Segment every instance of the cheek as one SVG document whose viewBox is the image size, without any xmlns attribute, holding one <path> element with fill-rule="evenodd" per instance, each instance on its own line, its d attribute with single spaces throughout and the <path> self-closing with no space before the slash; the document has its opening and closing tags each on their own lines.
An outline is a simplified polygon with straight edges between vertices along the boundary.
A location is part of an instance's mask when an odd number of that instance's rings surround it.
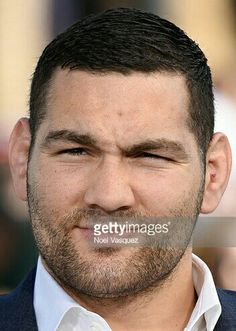
<svg viewBox="0 0 236 331">
<path fill-rule="evenodd" d="M 41 184 L 37 185 L 41 195 L 46 202 L 48 208 L 55 210 L 61 215 L 65 213 L 73 207 L 81 207 L 85 188 L 85 180 L 86 176 L 81 172 L 72 167 L 66 168 L 60 165 L 59 166 L 55 165 L 53 167 L 49 165 L 40 166 L 40 170 L 37 175 L 37 183 Z"/>
<path fill-rule="evenodd" d="M 133 189 L 141 204 L 149 213 L 158 213 L 158 215 L 166 215 L 167 210 L 177 209 L 181 207 L 184 200 L 190 199 L 190 191 L 193 195 L 193 189 L 198 190 L 198 185 L 193 182 L 193 178 L 186 173 L 180 172 L 163 171 L 163 172 L 144 174 L 139 174 L 139 180 L 134 182 Z"/>
</svg>

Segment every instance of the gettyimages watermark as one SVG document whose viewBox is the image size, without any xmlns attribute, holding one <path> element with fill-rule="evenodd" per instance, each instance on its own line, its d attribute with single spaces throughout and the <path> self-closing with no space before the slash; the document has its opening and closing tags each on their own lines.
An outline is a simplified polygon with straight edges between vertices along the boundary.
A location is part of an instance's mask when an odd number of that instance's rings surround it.
<svg viewBox="0 0 236 331">
<path fill-rule="evenodd" d="M 155 217 L 124 218 L 101 217 L 93 221 L 93 225 L 90 238 L 91 245 L 98 247 L 111 247 L 116 246 L 135 247 L 140 246 L 144 247 L 165 248 L 172 248 L 177 249 L 189 246 L 198 247 L 236 247 L 236 217 L 198 217 L 197 220 L 192 217 L 184 217 L 165 217 L 161 218 Z"/>
<path fill-rule="evenodd" d="M 94 244 L 120 244 L 125 245 L 132 244 L 141 244 L 141 237 L 140 235 L 153 236 L 163 233 L 162 234 L 168 233 L 170 224 L 170 222 L 162 224 L 156 223 L 152 223 L 148 224 L 144 223 L 143 224 L 135 223 L 130 223 L 127 221 L 124 223 L 119 223 L 117 221 L 113 222 L 109 222 L 108 224 L 94 224 L 94 233 L 93 240 Z"/>
<path fill-rule="evenodd" d="M 108 216 L 103 218 L 99 217 L 96 222 L 93 222 L 93 232 L 90 238 L 91 244 L 96 247 L 129 246 L 157 247 L 161 248 L 182 246 L 185 247 L 188 239 L 191 235 L 192 229 L 191 222 L 185 218 L 181 217 L 181 219 L 176 217 L 172 218 L 162 217 L 150 217 L 144 216 L 129 217 L 110 217 Z M 186 223 L 189 225 L 185 227 Z"/>
</svg>

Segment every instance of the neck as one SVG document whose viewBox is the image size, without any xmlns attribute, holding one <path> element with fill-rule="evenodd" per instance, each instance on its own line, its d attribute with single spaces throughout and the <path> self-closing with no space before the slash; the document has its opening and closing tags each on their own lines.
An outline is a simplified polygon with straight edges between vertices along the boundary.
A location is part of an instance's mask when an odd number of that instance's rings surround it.
<svg viewBox="0 0 236 331">
<path fill-rule="evenodd" d="M 103 317 L 114 331 L 126 330 L 129 331 L 137 330 L 135 331 L 143 330 L 156 331 L 163 330 L 167 331 L 182 330 L 185 328 L 190 317 L 196 302 L 196 296 L 193 284 L 192 275 L 192 262 L 191 251 L 187 250 L 180 262 L 171 275 L 165 281 L 161 286 L 157 286 L 133 296 L 109 299 L 105 298 L 96 298 L 80 294 L 76 294 L 69 289 L 60 284 L 67 293 L 77 302 L 85 308 L 98 314 Z"/>
</svg>

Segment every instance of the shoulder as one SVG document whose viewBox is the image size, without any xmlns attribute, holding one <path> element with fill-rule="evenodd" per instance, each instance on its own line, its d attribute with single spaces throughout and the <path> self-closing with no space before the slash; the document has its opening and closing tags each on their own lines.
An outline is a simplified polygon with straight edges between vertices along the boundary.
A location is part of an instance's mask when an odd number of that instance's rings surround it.
<svg viewBox="0 0 236 331">
<path fill-rule="evenodd" d="M 26 331 L 30 331 L 37 330 L 36 325 L 36 320 L 33 305 L 33 295 L 35 275 L 35 269 L 33 269 L 15 290 L 9 294 L 0 296 L 0 330 L 9 331 L 19 331 L 17 330 Z"/>
<path fill-rule="evenodd" d="M 236 291 L 226 290 L 218 288 L 217 291 L 220 301 L 224 308 L 225 304 L 228 308 L 231 308 L 235 310 L 236 312 Z M 236 319 L 236 314 L 235 317 Z"/>
<path fill-rule="evenodd" d="M 236 293 L 235 291 L 219 289 L 218 287 L 217 291 L 218 295 L 221 305 L 222 309 L 222 313 L 219 319 L 215 329 L 216 331 L 220 330 L 235 331 L 236 329 Z"/>
</svg>

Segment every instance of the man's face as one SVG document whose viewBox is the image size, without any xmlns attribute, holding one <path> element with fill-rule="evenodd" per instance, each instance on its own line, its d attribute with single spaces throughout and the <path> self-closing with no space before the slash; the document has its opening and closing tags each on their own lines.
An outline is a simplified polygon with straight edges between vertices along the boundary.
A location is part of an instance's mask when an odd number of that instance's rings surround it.
<svg viewBox="0 0 236 331">
<path fill-rule="evenodd" d="M 185 251 L 201 204 L 203 181 L 202 167 L 196 142 L 187 125 L 189 99 L 184 79 L 181 75 L 166 73 L 155 73 L 151 74 L 133 73 L 126 76 L 118 73 L 96 74 L 79 71 L 58 70 L 54 76 L 47 104 L 47 116 L 38 131 L 28 168 L 28 199 L 32 223 L 39 250 L 48 268 L 62 283 L 79 292 L 100 297 L 112 297 L 126 295 L 143 290 L 165 278 L 175 268 Z M 101 216 L 107 223 L 111 217 L 119 217 L 125 221 L 125 216 L 134 217 L 138 215 L 162 217 L 180 217 L 187 218 L 188 222 L 179 223 L 178 235 L 183 241 L 183 246 L 169 249 L 148 247 L 128 247 L 97 249 L 92 246 L 87 236 L 92 219 Z"/>
</svg>

